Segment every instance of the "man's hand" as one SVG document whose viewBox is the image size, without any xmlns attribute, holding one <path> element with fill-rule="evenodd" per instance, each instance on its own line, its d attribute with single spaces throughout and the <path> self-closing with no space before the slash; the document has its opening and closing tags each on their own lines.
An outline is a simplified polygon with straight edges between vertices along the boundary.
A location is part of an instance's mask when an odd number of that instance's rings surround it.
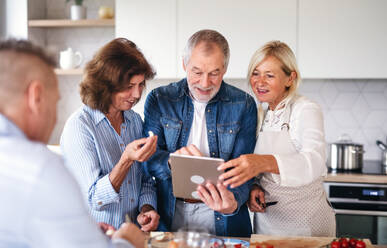
<svg viewBox="0 0 387 248">
<path fill-rule="evenodd" d="M 251 212 L 265 212 L 265 208 L 264 208 L 261 206 L 265 204 L 264 192 L 259 186 L 255 185 L 254 184 L 250 192 L 250 196 L 247 204 Z M 262 204 L 258 204 L 257 199 L 259 199 L 259 202 Z"/>
<path fill-rule="evenodd" d="M 114 227 L 106 223 L 100 222 L 99 221 L 98 225 L 104 234 L 106 234 L 110 239 L 116 230 Z"/>
<path fill-rule="evenodd" d="M 210 208 L 218 212 L 225 214 L 229 214 L 233 213 L 237 209 L 238 205 L 237 201 L 235 199 L 234 194 L 225 187 L 222 183 L 218 182 L 216 187 L 211 183 L 207 183 L 204 185 L 199 185 L 197 188 L 198 194 L 201 200 Z"/>
<path fill-rule="evenodd" d="M 199 156 L 203 156 L 199 149 L 194 145 L 192 144 L 186 147 L 183 147 L 178 150 L 175 151 L 174 154 L 184 155 Z"/>
<path fill-rule="evenodd" d="M 144 248 L 145 244 L 145 236 L 143 233 L 135 224 L 131 223 L 123 223 L 117 231 L 113 234 L 112 239 L 119 238 L 127 240 L 129 242 L 137 248 Z"/>
<path fill-rule="evenodd" d="M 141 228 L 142 231 L 146 231 L 147 232 L 156 230 L 158 226 L 160 217 L 156 211 L 149 205 L 144 205 L 142 208 L 141 212 L 137 217 L 137 222 L 140 224 Z"/>
</svg>

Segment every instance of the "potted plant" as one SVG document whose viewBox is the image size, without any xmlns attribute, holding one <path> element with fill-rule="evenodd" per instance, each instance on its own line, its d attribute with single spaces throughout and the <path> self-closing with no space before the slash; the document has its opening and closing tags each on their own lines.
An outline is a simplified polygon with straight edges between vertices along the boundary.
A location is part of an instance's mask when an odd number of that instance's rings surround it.
<svg viewBox="0 0 387 248">
<path fill-rule="evenodd" d="M 71 6 L 70 13 L 70 17 L 73 21 L 74 20 L 86 19 L 86 7 L 82 6 L 83 0 L 74 0 L 74 4 L 72 5 Z M 66 2 L 70 2 L 72 0 L 66 0 Z"/>
</svg>

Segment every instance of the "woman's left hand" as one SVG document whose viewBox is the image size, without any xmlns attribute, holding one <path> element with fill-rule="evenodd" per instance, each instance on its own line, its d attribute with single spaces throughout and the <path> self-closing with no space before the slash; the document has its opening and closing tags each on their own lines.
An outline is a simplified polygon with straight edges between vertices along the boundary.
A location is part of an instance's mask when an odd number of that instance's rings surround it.
<svg viewBox="0 0 387 248">
<path fill-rule="evenodd" d="M 278 171 L 278 167 L 275 158 L 271 155 L 246 154 L 234 159 L 229 161 L 221 165 L 216 169 L 221 170 L 225 170 L 230 168 L 230 170 L 226 172 L 219 176 L 219 180 L 224 180 L 223 184 L 226 186 L 230 185 L 231 189 L 237 187 L 243 184 L 254 177 L 263 172 L 274 172 Z"/>
<path fill-rule="evenodd" d="M 158 226 L 160 217 L 156 211 L 152 208 L 150 210 L 149 208 L 145 209 L 143 208 L 141 212 L 137 217 L 137 221 L 141 227 L 141 230 L 147 232 L 156 230 Z"/>
</svg>

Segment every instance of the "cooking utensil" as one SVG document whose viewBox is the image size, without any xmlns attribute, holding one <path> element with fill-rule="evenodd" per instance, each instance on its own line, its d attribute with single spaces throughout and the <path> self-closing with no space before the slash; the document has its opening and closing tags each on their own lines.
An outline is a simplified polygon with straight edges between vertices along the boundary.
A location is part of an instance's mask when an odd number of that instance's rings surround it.
<svg viewBox="0 0 387 248">
<path fill-rule="evenodd" d="M 269 207 L 270 206 L 275 205 L 279 202 L 277 201 L 270 202 L 260 203 L 262 202 L 258 199 L 260 198 L 256 198 L 256 202 L 263 208 Z"/>
<path fill-rule="evenodd" d="M 380 149 L 381 148 L 384 152 L 385 151 L 387 150 L 387 147 L 382 141 L 378 140 L 377 139 L 376 143 Z"/>
<path fill-rule="evenodd" d="M 386 169 L 387 167 L 387 150 L 384 150 L 382 153 L 382 164 Z"/>
<path fill-rule="evenodd" d="M 382 165 L 385 167 L 387 167 L 387 145 L 382 142 L 383 141 L 377 140 L 376 143 L 377 144 L 380 149 L 381 147 L 382 153 Z"/>
<path fill-rule="evenodd" d="M 362 144 L 354 143 L 351 139 L 349 135 L 344 134 L 340 137 L 338 142 L 332 143 L 330 144 L 328 160 L 328 168 L 331 168 L 333 170 L 361 170 L 363 165 L 363 155 L 365 152 Z"/>
</svg>

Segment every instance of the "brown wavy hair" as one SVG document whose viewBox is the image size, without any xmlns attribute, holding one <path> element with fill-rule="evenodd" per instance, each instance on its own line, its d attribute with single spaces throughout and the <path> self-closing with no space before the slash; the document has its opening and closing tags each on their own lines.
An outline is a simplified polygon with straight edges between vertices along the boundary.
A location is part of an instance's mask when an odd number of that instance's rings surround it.
<svg viewBox="0 0 387 248">
<path fill-rule="evenodd" d="M 98 50 L 91 61 L 87 63 L 82 81 L 80 85 L 80 95 L 83 103 L 94 109 L 97 109 L 104 113 L 107 113 L 112 102 L 112 94 L 121 91 L 126 87 L 133 76 L 138 75 L 144 75 L 145 80 L 152 79 L 156 74 L 152 67 L 145 58 L 141 51 L 137 48 L 136 44 L 129 40 L 124 38 L 116 38 Z"/>
</svg>

